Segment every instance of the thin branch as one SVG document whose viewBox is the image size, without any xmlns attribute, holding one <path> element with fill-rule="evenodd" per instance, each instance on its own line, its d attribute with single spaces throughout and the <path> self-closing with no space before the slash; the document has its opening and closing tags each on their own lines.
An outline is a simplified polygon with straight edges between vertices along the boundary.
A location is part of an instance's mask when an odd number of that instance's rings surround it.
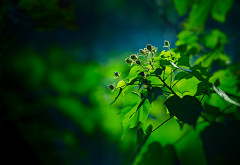
<svg viewBox="0 0 240 165">
<path fill-rule="evenodd" d="M 173 84 L 172 88 L 181 80 L 188 75 L 188 73 L 181 78 L 174 84 Z"/>
<path fill-rule="evenodd" d="M 164 84 L 174 95 L 178 95 L 171 89 L 173 88 L 171 88 L 166 84 L 164 80 L 162 80 L 160 76 L 157 76 Z"/>
<path fill-rule="evenodd" d="M 222 109 L 221 113 L 227 109 L 234 105 L 235 104 L 232 104 L 230 105 L 223 110 Z"/>
<path fill-rule="evenodd" d="M 176 68 L 164 79 L 164 82 L 173 72 L 176 71 L 178 68 Z M 164 70 L 164 71 L 166 71 Z M 165 73 L 165 72 L 164 73 Z"/>
<path fill-rule="evenodd" d="M 171 76 L 170 87 L 171 89 L 172 83 L 172 73 L 173 75 L 172 64 L 171 66 Z"/>
<path fill-rule="evenodd" d="M 168 121 L 172 118 L 174 117 L 172 116 L 170 117 L 166 120 L 153 130 L 151 131 L 154 132 L 156 130 Z"/>
</svg>

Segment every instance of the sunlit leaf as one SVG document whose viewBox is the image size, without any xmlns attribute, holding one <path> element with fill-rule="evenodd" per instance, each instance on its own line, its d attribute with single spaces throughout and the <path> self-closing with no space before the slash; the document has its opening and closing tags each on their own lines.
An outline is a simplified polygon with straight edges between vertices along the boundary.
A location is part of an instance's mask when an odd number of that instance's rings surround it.
<svg viewBox="0 0 240 165">
<path fill-rule="evenodd" d="M 122 108 L 118 114 L 122 115 L 123 130 L 122 139 L 123 139 L 129 129 L 134 127 L 136 126 L 138 122 L 140 122 L 144 124 L 148 116 L 149 108 L 150 110 L 151 106 L 148 100 L 141 99 L 136 93 L 133 92 L 125 96 L 124 100 L 124 104 Z M 140 107 L 138 106 L 141 104 L 142 104 Z M 144 100 L 144 103 L 141 102 Z"/>
</svg>

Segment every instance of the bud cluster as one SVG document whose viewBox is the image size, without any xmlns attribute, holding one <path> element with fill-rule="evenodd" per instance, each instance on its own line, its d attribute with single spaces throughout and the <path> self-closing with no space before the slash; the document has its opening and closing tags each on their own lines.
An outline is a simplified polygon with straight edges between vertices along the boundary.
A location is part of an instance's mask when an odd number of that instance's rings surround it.
<svg viewBox="0 0 240 165">
<path fill-rule="evenodd" d="M 146 72 L 153 68 L 153 64 L 152 58 L 154 58 L 157 50 L 158 49 L 150 44 L 147 44 L 145 48 L 139 50 L 140 55 L 134 54 L 131 55 L 125 59 L 126 63 L 130 66 L 134 63 L 144 68 Z M 146 73 L 143 71 L 139 73 L 139 76 L 143 77 L 143 84 L 148 85 L 150 83 L 147 79 L 147 77 Z M 119 72 L 115 71 L 117 72 L 114 72 L 115 78 L 119 78 L 125 81 L 125 82 L 127 86 L 127 82 L 121 78 Z M 112 89 L 112 91 L 117 88 L 112 84 L 108 86 L 111 91 Z M 147 61 L 146 61 L 139 59 L 139 56 L 145 56 L 147 59 Z M 148 64 L 148 66 L 143 66 L 142 63 L 144 63 Z M 168 43 L 170 45 L 169 43 L 165 41 L 166 42 L 165 46 Z M 149 68 L 149 65 L 152 67 L 152 68 Z"/>
</svg>

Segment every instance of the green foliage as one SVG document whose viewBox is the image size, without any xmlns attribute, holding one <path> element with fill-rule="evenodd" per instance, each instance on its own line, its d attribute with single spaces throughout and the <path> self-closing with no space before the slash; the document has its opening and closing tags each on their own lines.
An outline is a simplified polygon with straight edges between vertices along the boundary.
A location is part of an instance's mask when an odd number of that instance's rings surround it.
<svg viewBox="0 0 240 165">
<path fill-rule="evenodd" d="M 137 146 L 135 154 L 137 164 L 159 164 L 160 162 L 164 164 L 174 164 L 178 163 L 178 157 L 174 146 L 168 144 L 163 148 L 159 142 L 146 143 L 152 137 L 157 129 L 173 118 L 179 126 L 179 130 L 183 130 L 187 127 L 191 128 L 173 144 L 177 144 L 180 141 L 193 129 L 197 130 L 199 127 L 198 125 L 205 122 L 210 125 L 208 129 L 215 127 L 216 123 L 221 125 L 226 125 L 230 122 L 240 118 L 237 110 L 240 106 L 239 100 L 240 96 L 239 87 L 239 76 L 238 71 L 239 65 L 230 65 L 227 70 L 221 70 L 211 74 L 209 71 L 213 62 L 217 60 L 225 61 L 225 65 L 228 65 L 229 57 L 223 53 L 223 47 L 228 41 L 224 33 L 216 29 L 204 36 L 205 47 L 213 50 L 206 54 L 199 57 L 194 64 L 190 65 L 190 56 L 195 53 L 200 51 L 199 38 L 188 30 L 182 32 L 178 35 L 179 39 L 177 42 L 178 48 L 170 49 L 170 43 L 165 41 L 164 44 L 168 51 L 163 50 L 157 57 L 155 47 L 147 45 L 145 49 L 141 49 L 141 55 L 132 58 L 130 71 L 126 78 L 118 77 L 120 80 L 116 88 L 120 90 L 116 98 L 111 104 L 117 100 L 122 91 L 124 104 L 122 108 L 118 114 L 122 114 L 122 124 L 123 128 L 122 139 L 123 140 L 130 128 L 138 127 L 137 136 Z M 158 97 L 164 97 L 161 106 L 165 106 L 166 111 L 160 112 L 171 116 L 153 130 L 153 120 L 147 117 L 158 103 Z M 209 141 L 206 131 L 202 131 L 202 136 L 204 145 L 208 145 Z M 220 161 L 207 152 L 207 160 L 203 160 L 202 162 Z M 186 45 L 184 52 L 180 47 Z M 145 122 L 148 126 L 146 130 Z M 225 160 L 229 160 L 228 155 Z"/>
<path fill-rule="evenodd" d="M 147 98 L 141 99 L 140 97 L 137 93 L 133 92 L 124 97 L 124 104 L 121 110 L 118 114 L 121 114 L 122 116 L 123 128 L 123 132 L 122 139 L 128 131 L 129 129 L 135 127 L 138 123 L 139 121 L 144 124 L 148 116 L 149 108 L 150 110 L 151 106 L 148 100 L 145 99 Z"/>
<path fill-rule="evenodd" d="M 213 51 L 217 55 L 208 56 L 208 61 L 200 65 L 201 57 L 196 61 L 195 66 L 191 67 L 189 63 L 189 57 L 185 54 L 176 53 L 171 50 L 169 42 L 165 41 L 165 46 L 170 50 L 166 52 L 162 51 L 159 56 L 156 56 L 156 51 L 155 47 L 148 44 L 145 49 L 141 51 L 143 55 L 138 56 L 134 55 L 131 55 L 132 61 L 132 67 L 128 76 L 124 79 L 119 75 L 116 77 L 121 79 L 116 87 L 121 89 L 120 90 L 117 96 L 110 105 L 112 105 L 118 98 L 122 91 L 124 91 L 124 104 L 121 110 L 118 114 L 122 114 L 122 119 L 123 131 L 122 138 L 124 137 L 130 128 L 134 128 L 140 121 L 143 125 L 148 118 L 148 114 L 152 104 L 158 97 L 163 95 L 168 97 L 167 98 L 164 103 L 171 117 L 170 118 L 174 117 L 181 127 L 186 123 L 193 126 L 195 128 L 198 120 L 200 116 L 207 120 L 206 118 L 202 116 L 202 113 L 209 113 L 210 117 L 213 112 L 209 109 L 209 102 L 203 107 L 208 109 L 207 111 L 202 108 L 202 99 L 207 95 L 208 97 L 215 93 L 214 97 L 218 96 L 228 102 L 237 106 L 240 106 L 238 102 L 229 97 L 221 88 L 217 89 L 214 84 L 221 87 L 225 83 L 230 84 L 226 82 L 219 76 L 210 74 L 207 69 L 211 65 L 213 57 L 219 56 L 219 50 Z M 181 34 L 182 38 L 191 38 L 187 30 Z M 220 38 L 224 38 L 222 34 L 218 31 L 213 31 L 213 34 L 217 34 Z M 142 56 L 146 57 L 146 61 L 142 60 Z M 139 131 L 138 138 L 143 135 Z M 141 61 L 141 64 L 140 64 L 136 61 Z M 217 105 L 211 104 L 210 106 L 215 106 Z M 178 73 L 173 71 L 178 70 Z M 157 128 L 152 131 L 155 131 L 158 127 Z"/>
<path fill-rule="evenodd" d="M 184 96 L 182 99 L 177 96 L 171 96 L 164 103 L 168 109 L 170 113 L 170 115 L 176 116 L 180 121 L 193 125 L 194 127 L 196 126 L 196 122 L 201 113 L 202 112 L 204 111 L 199 100 L 197 98 L 190 96 Z"/>
<path fill-rule="evenodd" d="M 179 14 L 181 16 L 185 15 L 190 7 L 191 7 L 191 9 L 189 15 L 188 25 L 187 27 L 188 29 L 192 29 L 202 25 L 205 23 L 209 16 L 210 15 L 211 15 L 213 19 L 222 23 L 225 22 L 227 13 L 231 8 L 233 3 L 233 0 L 187 0 L 183 1 L 179 0 L 174 0 L 175 7 Z"/>
</svg>

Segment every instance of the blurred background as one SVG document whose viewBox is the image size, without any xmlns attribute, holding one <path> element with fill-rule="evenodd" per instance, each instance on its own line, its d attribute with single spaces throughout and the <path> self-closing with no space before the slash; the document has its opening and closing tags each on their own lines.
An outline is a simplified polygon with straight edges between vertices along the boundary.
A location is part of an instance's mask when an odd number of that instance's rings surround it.
<svg viewBox="0 0 240 165">
<path fill-rule="evenodd" d="M 130 69 L 125 62 L 125 58 L 143 48 L 148 44 L 158 47 L 160 53 L 163 49 L 163 40 L 168 40 L 171 44 L 171 48 L 175 48 L 174 44 L 178 39 L 178 35 L 185 27 L 188 16 L 189 9 L 186 14 L 180 14 L 173 0 L 103 0 L 99 1 L 95 0 L 0 0 L 0 20 L 1 92 L 3 96 L 1 103 L 0 127 L 1 133 L 0 137 L 1 161 L 5 164 L 12 164 L 16 162 L 26 165 L 77 165 L 81 164 L 92 165 L 101 165 L 140 164 L 145 156 L 150 160 L 148 155 L 144 155 L 149 148 L 144 146 L 140 154 L 136 156 L 133 149 L 137 139 L 136 134 L 137 128 L 130 130 L 121 142 L 122 127 L 121 116 L 117 115 L 123 103 L 121 96 L 115 104 L 110 107 L 106 108 L 115 97 L 119 91 L 110 92 L 108 85 L 113 83 L 117 84 L 119 80 L 114 78 L 114 71 L 120 72 L 122 77 L 126 77 Z M 206 124 L 198 127 L 181 141 L 181 137 L 190 129 L 187 125 L 181 130 L 176 121 L 171 120 L 163 127 L 152 134 L 148 140 L 148 144 L 155 141 L 163 147 L 174 143 L 178 164 L 207 164 L 207 159 L 203 147 L 202 140 L 197 137 Z M 239 48 L 240 1 L 235 0 L 226 15 L 226 20 L 219 22 L 210 17 L 204 22 L 205 26 L 202 32 L 206 33 L 217 28 L 227 35 L 228 41 L 224 46 L 224 50 L 232 62 L 240 61 Z M 162 104 L 164 98 L 159 97 L 158 101 L 150 112 L 147 123 L 156 127 L 168 118 L 165 108 Z M 218 71 L 222 66 L 213 64 L 212 71 Z"/>
</svg>

